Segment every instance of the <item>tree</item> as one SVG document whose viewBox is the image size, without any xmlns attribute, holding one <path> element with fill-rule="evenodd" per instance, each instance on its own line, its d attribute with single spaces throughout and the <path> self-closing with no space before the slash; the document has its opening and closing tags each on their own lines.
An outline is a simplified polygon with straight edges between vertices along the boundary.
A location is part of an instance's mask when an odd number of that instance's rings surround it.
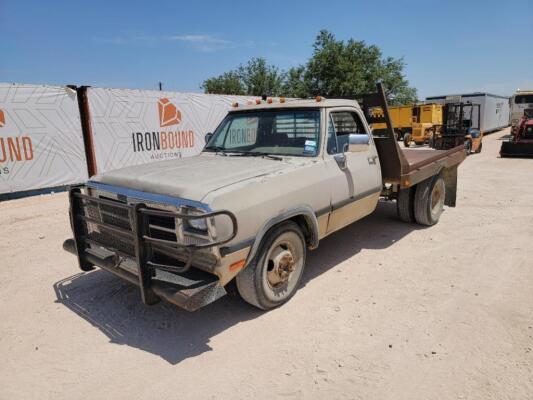
<svg viewBox="0 0 533 400">
<path fill-rule="evenodd" d="M 307 84 L 305 83 L 304 76 L 307 68 L 303 65 L 301 65 L 297 67 L 290 68 L 285 75 L 285 79 L 282 91 L 284 95 L 289 97 L 304 98 L 309 97 L 309 90 Z"/>
<path fill-rule="evenodd" d="M 234 70 L 225 73 L 217 77 L 210 78 L 204 81 L 201 87 L 204 89 L 205 93 L 222 94 L 247 95 L 260 96 L 264 95 L 273 96 L 278 96 L 282 94 L 282 90 L 285 74 L 276 67 L 268 64 L 264 58 L 252 58 L 250 61 Z"/>
<path fill-rule="evenodd" d="M 387 96 L 392 104 L 401 104 L 416 102 L 416 89 L 410 87 L 403 73 L 405 64 L 402 58 L 396 59 L 391 57 L 383 58 L 381 50 L 377 46 L 371 45 L 366 45 L 364 41 L 357 41 L 351 38 L 347 41 L 337 40 L 332 33 L 322 30 L 317 37 L 313 47 L 313 54 L 307 64 L 302 83 L 307 89 L 310 96 L 322 95 L 326 97 L 354 98 L 359 94 L 373 92 L 378 81 L 382 81 L 387 91 Z"/>
<path fill-rule="evenodd" d="M 207 79 L 203 82 L 202 87 L 206 93 L 217 94 L 224 94 L 245 95 L 245 88 L 241 81 L 239 76 L 236 71 L 230 71 L 223 74 L 217 77 Z"/>
<path fill-rule="evenodd" d="M 214 78 L 207 79 L 201 86 L 207 93 L 242 94 L 258 96 L 265 94 L 272 96 L 281 95 L 304 98 L 319 95 L 332 98 L 355 98 L 361 94 L 375 91 L 377 81 L 382 81 L 387 91 L 387 96 L 391 104 L 409 104 L 417 101 L 416 89 L 410 86 L 403 72 L 405 65 L 403 58 L 383 57 L 382 51 L 376 46 L 352 39 L 345 41 L 336 39 L 334 35 L 326 30 L 322 30 L 318 35 L 313 46 L 313 54 L 306 64 L 291 68 L 286 73 L 269 64 L 262 58 L 253 58 L 247 64 L 239 66 L 236 70 L 231 71 Z"/>
</svg>

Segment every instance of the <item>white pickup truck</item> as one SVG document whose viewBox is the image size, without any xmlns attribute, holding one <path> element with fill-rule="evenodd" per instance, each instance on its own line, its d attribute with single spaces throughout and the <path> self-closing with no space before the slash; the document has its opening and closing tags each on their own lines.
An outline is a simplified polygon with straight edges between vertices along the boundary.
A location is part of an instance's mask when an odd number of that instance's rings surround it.
<svg viewBox="0 0 533 400">
<path fill-rule="evenodd" d="M 244 300 L 257 307 L 267 310 L 285 303 L 297 290 L 305 265 L 307 251 L 317 247 L 321 239 L 373 212 L 380 198 L 397 202 L 398 216 L 406 222 L 433 226 L 438 220 L 444 205 L 455 206 L 457 175 L 457 168 L 466 155 L 463 145 L 447 151 L 425 149 L 400 149 L 391 125 L 383 88 L 378 83 L 378 93 L 362 97 L 361 105 L 353 100 L 322 99 L 285 101 L 260 101 L 251 105 L 235 105 L 213 134 L 206 134 L 206 147 L 198 156 L 124 168 L 93 177 L 84 185 L 70 188 L 70 215 L 74 238 L 65 241 L 64 248 L 77 256 L 80 268 L 87 271 L 99 266 L 139 286 L 142 299 L 148 305 L 164 299 L 192 312 L 226 294 L 225 285 L 235 278 L 238 290 Z M 373 137 L 369 123 L 385 122 L 388 127 L 384 135 Z M 381 117 L 372 117 L 371 109 L 378 107 L 385 111 Z"/>
</svg>

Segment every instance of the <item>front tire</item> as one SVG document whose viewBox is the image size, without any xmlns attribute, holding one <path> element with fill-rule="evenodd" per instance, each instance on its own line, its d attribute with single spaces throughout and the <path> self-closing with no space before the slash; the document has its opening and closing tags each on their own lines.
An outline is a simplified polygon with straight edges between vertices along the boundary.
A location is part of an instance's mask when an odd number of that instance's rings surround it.
<svg viewBox="0 0 533 400">
<path fill-rule="evenodd" d="M 303 273 L 306 257 L 306 245 L 304 236 L 299 226 L 291 221 L 287 221 L 271 229 L 264 237 L 257 253 L 247 267 L 237 275 L 236 280 L 238 291 L 242 298 L 250 304 L 263 310 L 268 310 L 279 306 L 288 301 L 295 293 L 299 286 Z"/>
<path fill-rule="evenodd" d="M 437 223 L 443 211 L 445 196 L 445 184 L 443 178 L 439 175 L 428 179 L 416 185 L 416 190 L 414 202 L 414 208 L 415 218 L 418 223 L 422 225 L 430 226 Z"/>
</svg>

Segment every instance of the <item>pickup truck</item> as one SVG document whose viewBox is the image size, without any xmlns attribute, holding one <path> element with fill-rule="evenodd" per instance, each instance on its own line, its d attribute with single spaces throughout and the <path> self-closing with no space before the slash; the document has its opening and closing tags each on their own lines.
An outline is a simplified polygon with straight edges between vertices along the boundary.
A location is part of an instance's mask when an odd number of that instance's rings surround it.
<svg viewBox="0 0 533 400">
<path fill-rule="evenodd" d="M 206 146 L 198 156 L 123 168 L 92 177 L 85 185 L 69 188 L 71 226 L 75 237 L 64 242 L 64 249 L 76 255 L 81 270 L 88 271 L 98 266 L 138 286 L 143 303 L 154 304 L 162 298 L 192 312 L 226 294 L 225 286 L 235 278 L 238 291 L 245 301 L 265 311 L 281 305 L 294 295 L 302 277 L 308 251 L 317 248 L 321 239 L 373 212 L 379 200 L 396 201 L 399 218 L 405 222 L 432 225 L 437 223 L 445 205 L 455 206 L 458 166 L 466 156 L 463 146 L 447 150 L 419 149 L 400 149 L 391 123 L 383 87 L 379 83 L 376 93 L 360 97 L 362 101 L 317 98 L 310 100 L 268 100 L 245 105 L 235 104 L 215 131 L 206 135 Z M 372 135 L 371 123 L 386 123 L 385 133 Z M 378 117 L 371 111 L 379 106 L 384 112 Z"/>
</svg>

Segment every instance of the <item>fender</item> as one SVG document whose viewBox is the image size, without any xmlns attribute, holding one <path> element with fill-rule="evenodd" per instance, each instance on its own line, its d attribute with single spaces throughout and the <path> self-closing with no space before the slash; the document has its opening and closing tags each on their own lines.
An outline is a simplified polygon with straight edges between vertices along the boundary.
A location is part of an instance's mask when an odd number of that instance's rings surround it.
<svg viewBox="0 0 533 400">
<path fill-rule="evenodd" d="M 305 218 L 307 225 L 310 229 L 311 238 L 310 239 L 309 247 L 313 249 L 317 247 L 319 242 L 319 235 L 318 222 L 315 213 L 311 207 L 306 205 L 302 205 L 288 210 L 272 218 L 264 223 L 259 230 L 256 236 L 246 262 L 248 263 L 255 256 L 264 237 L 271 228 L 280 223 L 296 216 L 302 216 Z"/>
</svg>

